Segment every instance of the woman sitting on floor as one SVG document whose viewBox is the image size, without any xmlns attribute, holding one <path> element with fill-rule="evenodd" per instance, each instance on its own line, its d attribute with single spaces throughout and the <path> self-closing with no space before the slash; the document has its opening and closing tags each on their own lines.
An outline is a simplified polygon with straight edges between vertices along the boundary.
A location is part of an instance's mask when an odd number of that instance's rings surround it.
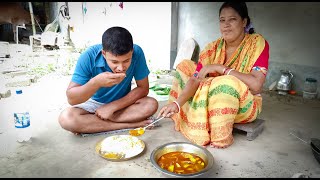
<svg viewBox="0 0 320 180">
<path fill-rule="evenodd" d="M 226 2 L 221 7 L 219 12 L 220 30 L 222 37 L 208 44 L 200 53 L 199 60 L 197 64 L 190 60 L 183 60 L 178 64 L 172 88 L 170 92 L 168 104 L 161 108 L 158 117 L 163 116 L 172 118 L 175 123 L 175 129 L 180 132 L 193 143 L 204 146 L 209 144 L 213 147 L 220 148 L 224 148 L 230 146 L 233 142 L 232 132 L 234 123 L 246 123 L 254 121 L 261 111 L 262 105 L 262 98 L 260 94 L 265 80 L 268 66 L 269 52 L 269 46 L 267 42 L 260 34 L 254 33 L 248 14 L 247 7 L 244 2 Z"/>
</svg>

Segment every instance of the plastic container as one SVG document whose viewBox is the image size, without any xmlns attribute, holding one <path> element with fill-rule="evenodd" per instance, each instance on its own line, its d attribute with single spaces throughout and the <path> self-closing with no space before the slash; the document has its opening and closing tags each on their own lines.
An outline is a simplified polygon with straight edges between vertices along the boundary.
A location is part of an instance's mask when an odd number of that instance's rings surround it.
<svg viewBox="0 0 320 180">
<path fill-rule="evenodd" d="M 28 111 L 28 110 L 25 109 L 26 105 L 25 107 L 21 102 L 22 102 L 22 90 L 16 90 L 16 92 L 18 103 L 15 107 L 16 107 L 16 112 L 14 112 L 14 120 L 16 132 L 17 140 L 18 142 L 29 141 L 32 135 L 32 133 L 30 123 L 30 115 Z"/>
<path fill-rule="evenodd" d="M 303 98 L 308 99 L 312 99 L 316 98 L 317 94 L 317 80 L 313 78 L 306 78 L 306 80 L 304 84 L 303 94 Z"/>
<path fill-rule="evenodd" d="M 317 95 L 317 93 L 311 93 L 303 91 L 303 98 L 306 99 L 315 99 Z"/>
</svg>

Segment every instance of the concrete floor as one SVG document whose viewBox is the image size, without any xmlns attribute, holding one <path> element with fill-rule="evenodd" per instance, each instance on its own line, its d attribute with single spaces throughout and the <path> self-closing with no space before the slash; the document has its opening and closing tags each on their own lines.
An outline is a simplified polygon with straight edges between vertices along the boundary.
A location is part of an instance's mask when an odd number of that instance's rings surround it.
<svg viewBox="0 0 320 180">
<path fill-rule="evenodd" d="M 155 169 L 150 162 L 150 154 L 156 147 L 169 142 L 178 141 L 189 142 L 180 133 L 175 131 L 173 122 L 169 119 L 160 121 L 161 127 L 148 131 L 144 135 L 139 137 L 146 145 L 146 150 L 139 156 L 125 162 L 110 162 L 97 155 L 95 151 L 95 144 L 109 135 L 90 136 L 86 137 L 76 136 L 60 128 L 57 119 L 60 112 L 65 108 L 69 106 L 66 100 L 65 91 L 71 77 L 54 74 L 49 74 L 30 86 L 22 88 L 24 92 L 23 98 L 17 100 L 14 95 L 0 100 L 0 177 L 32 177 L 36 178 L 45 177 L 87 177 L 91 178 L 100 177 L 167 177 Z M 313 156 L 310 146 L 289 133 L 299 133 L 300 137 L 308 140 L 312 137 L 320 138 L 320 101 L 316 100 L 304 101 L 299 97 L 280 96 L 272 93 L 264 93 L 263 110 L 260 117 L 266 121 L 264 131 L 253 141 L 247 141 L 244 133 L 234 133 L 235 143 L 227 149 L 206 148 L 214 155 L 214 165 L 207 177 L 275 177 L 284 178 L 291 177 L 297 173 L 302 173 L 311 177 L 320 177 L 320 165 Z M 15 141 L 15 130 L 13 120 L 13 115 L 16 105 L 23 105 L 30 108 L 33 137 L 29 142 L 19 143 Z M 128 134 L 124 131 L 117 134 Z M 160 102 L 160 106 L 166 102 Z"/>
</svg>

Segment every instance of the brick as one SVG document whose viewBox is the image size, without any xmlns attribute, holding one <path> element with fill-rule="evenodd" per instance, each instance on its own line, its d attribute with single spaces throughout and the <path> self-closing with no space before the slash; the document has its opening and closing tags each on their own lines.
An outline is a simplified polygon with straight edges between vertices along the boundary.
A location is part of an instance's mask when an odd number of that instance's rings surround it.
<svg viewBox="0 0 320 180">
<path fill-rule="evenodd" d="M 27 78 L 30 79 L 31 84 L 32 83 L 36 83 L 38 79 L 39 78 L 35 75 L 28 75 Z"/>
<path fill-rule="evenodd" d="M 28 71 L 14 71 L 16 72 L 11 72 L 4 75 L 12 76 L 11 77 L 13 78 L 17 76 L 20 76 L 27 75 Z"/>
<path fill-rule="evenodd" d="M 26 86 L 30 86 L 31 82 L 30 78 L 16 78 L 18 79 L 13 79 L 9 81 L 9 82 L 4 85 L 7 87 L 17 87 Z"/>
<path fill-rule="evenodd" d="M 234 129 L 239 129 L 237 130 L 245 131 L 247 134 L 247 140 L 251 141 L 255 139 L 263 130 L 265 120 L 260 119 L 256 119 L 255 121 L 248 123 L 243 124 L 235 123 L 234 125 Z"/>
<path fill-rule="evenodd" d="M 0 100 L 2 98 L 6 98 L 11 96 L 11 90 L 6 89 L 2 89 L 0 92 Z"/>
</svg>

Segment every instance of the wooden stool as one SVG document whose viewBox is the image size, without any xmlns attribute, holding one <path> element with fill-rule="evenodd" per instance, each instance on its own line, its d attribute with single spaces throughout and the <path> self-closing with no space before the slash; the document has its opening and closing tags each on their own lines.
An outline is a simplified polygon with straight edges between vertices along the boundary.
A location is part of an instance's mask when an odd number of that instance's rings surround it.
<svg viewBox="0 0 320 180">
<path fill-rule="evenodd" d="M 259 119 L 257 119 L 253 121 L 253 122 L 241 124 L 239 123 L 235 123 L 233 127 L 235 128 L 233 129 L 239 129 L 237 130 L 245 131 L 247 134 L 247 140 L 251 141 L 253 140 L 263 131 L 264 125 L 265 120 Z"/>
</svg>

